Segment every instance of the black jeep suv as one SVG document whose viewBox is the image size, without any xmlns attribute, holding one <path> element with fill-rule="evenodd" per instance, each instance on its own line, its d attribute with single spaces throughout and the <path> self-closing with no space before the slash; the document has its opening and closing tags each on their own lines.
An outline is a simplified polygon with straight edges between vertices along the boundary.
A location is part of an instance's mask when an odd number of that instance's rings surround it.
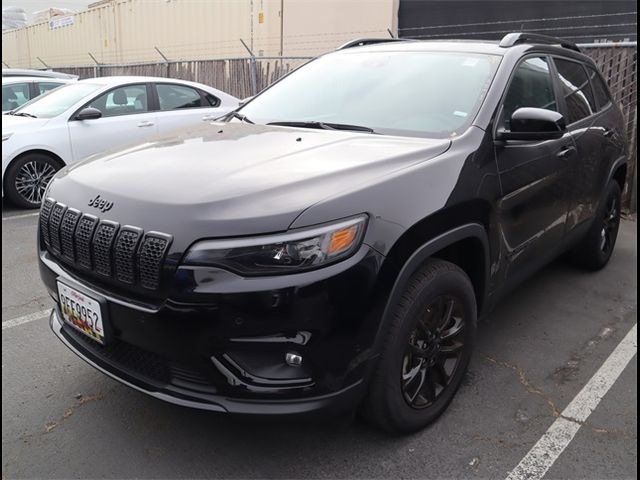
<svg viewBox="0 0 640 480">
<path fill-rule="evenodd" d="M 608 262 L 616 241 L 626 169 L 626 150 L 622 118 L 593 62 L 571 43 L 517 32 L 499 42 L 360 40 L 315 59 L 271 86 L 226 118 L 63 169 L 50 184 L 40 213 L 39 252 L 41 275 L 56 304 L 49 321 L 56 336 L 76 354 L 102 372 L 151 396 L 181 405 L 221 412 L 275 415 L 348 410 L 360 405 L 371 422 L 389 431 L 404 432 L 424 427 L 446 409 L 463 379 L 470 360 L 478 316 L 489 311 L 510 288 L 565 251 L 584 267 L 597 270 Z"/>
</svg>

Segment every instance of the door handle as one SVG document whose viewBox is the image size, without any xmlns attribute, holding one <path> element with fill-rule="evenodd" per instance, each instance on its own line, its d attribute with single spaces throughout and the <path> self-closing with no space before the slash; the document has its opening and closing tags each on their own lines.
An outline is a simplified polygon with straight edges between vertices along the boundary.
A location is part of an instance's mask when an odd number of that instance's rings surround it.
<svg viewBox="0 0 640 480">
<path fill-rule="evenodd" d="M 148 121 L 142 121 L 136 125 L 140 128 L 149 127 L 150 127 L 154 126 L 154 122 Z"/>
<path fill-rule="evenodd" d="M 202 121 L 211 121 L 216 119 L 218 117 L 214 115 L 206 115 L 202 117 Z"/>
<path fill-rule="evenodd" d="M 569 146 L 567 147 L 563 147 L 559 153 L 557 155 L 558 158 L 563 159 L 567 159 L 577 152 L 577 149 L 573 146 Z"/>
</svg>

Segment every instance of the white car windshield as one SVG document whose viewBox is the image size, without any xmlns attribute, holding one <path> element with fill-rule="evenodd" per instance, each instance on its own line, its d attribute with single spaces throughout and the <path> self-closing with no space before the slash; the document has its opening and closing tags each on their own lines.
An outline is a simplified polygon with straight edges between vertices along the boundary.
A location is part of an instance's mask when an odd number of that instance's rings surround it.
<svg viewBox="0 0 640 480">
<path fill-rule="evenodd" d="M 37 118 L 52 118 L 64 112 L 83 99 L 104 86 L 103 85 L 90 83 L 75 83 L 60 87 L 30 101 L 26 103 L 21 107 L 13 111 L 12 114 L 32 117 Z"/>
<path fill-rule="evenodd" d="M 317 125 L 342 129 L 351 126 L 384 134 L 430 137 L 448 137 L 466 129 L 473 120 L 491 83 L 500 61 L 500 56 L 473 53 L 435 52 L 354 52 L 327 55 L 312 61 L 266 90 L 239 111 L 247 119 L 260 124 L 275 123 L 305 126 Z"/>
</svg>

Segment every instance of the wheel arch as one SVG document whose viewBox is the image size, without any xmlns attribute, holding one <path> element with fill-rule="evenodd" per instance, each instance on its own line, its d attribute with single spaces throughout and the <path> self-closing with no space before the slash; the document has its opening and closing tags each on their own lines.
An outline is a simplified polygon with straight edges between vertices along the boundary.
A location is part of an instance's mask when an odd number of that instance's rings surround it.
<svg viewBox="0 0 640 480">
<path fill-rule="evenodd" d="M 422 220 L 408 230 L 394 245 L 389 252 L 381 270 L 379 287 L 380 297 L 385 299 L 378 311 L 381 315 L 376 334 L 374 350 L 380 352 L 380 343 L 387 323 L 391 317 L 391 310 L 398 302 L 412 275 L 431 258 L 437 258 L 449 261 L 462 269 L 469 277 L 474 289 L 479 312 L 481 312 L 486 300 L 489 282 L 490 262 L 490 246 L 488 232 L 490 210 L 488 205 L 483 202 L 470 202 L 451 209 L 444 210 Z M 466 212 L 468 220 L 457 225 L 447 225 L 447 219 L 455 218 L 458 212 Z"/>
</svg>

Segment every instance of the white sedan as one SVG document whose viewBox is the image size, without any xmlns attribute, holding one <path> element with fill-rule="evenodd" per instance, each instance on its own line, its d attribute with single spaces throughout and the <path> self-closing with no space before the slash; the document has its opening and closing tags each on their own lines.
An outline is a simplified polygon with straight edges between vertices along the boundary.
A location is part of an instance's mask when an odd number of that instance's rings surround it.
<svg viewBox="0 0 640 480">
<path fill-rule="evenodd" d="M 155 77 L 103 77 L 83 80 L 56 89 L 3 116 L 2 123 L 2 164 L 3 192 L 14 204 L 27 208 L 38 208 L 48 182 L 59 169 L 68 164 L 82 160 L 92 155 L 137 143 L 142 143 L 157 135 L 161 135 L 174 129 L 212 120 L 238 107 L 239 100 L 221 91 L 199 83 Z"/>
</svg>

